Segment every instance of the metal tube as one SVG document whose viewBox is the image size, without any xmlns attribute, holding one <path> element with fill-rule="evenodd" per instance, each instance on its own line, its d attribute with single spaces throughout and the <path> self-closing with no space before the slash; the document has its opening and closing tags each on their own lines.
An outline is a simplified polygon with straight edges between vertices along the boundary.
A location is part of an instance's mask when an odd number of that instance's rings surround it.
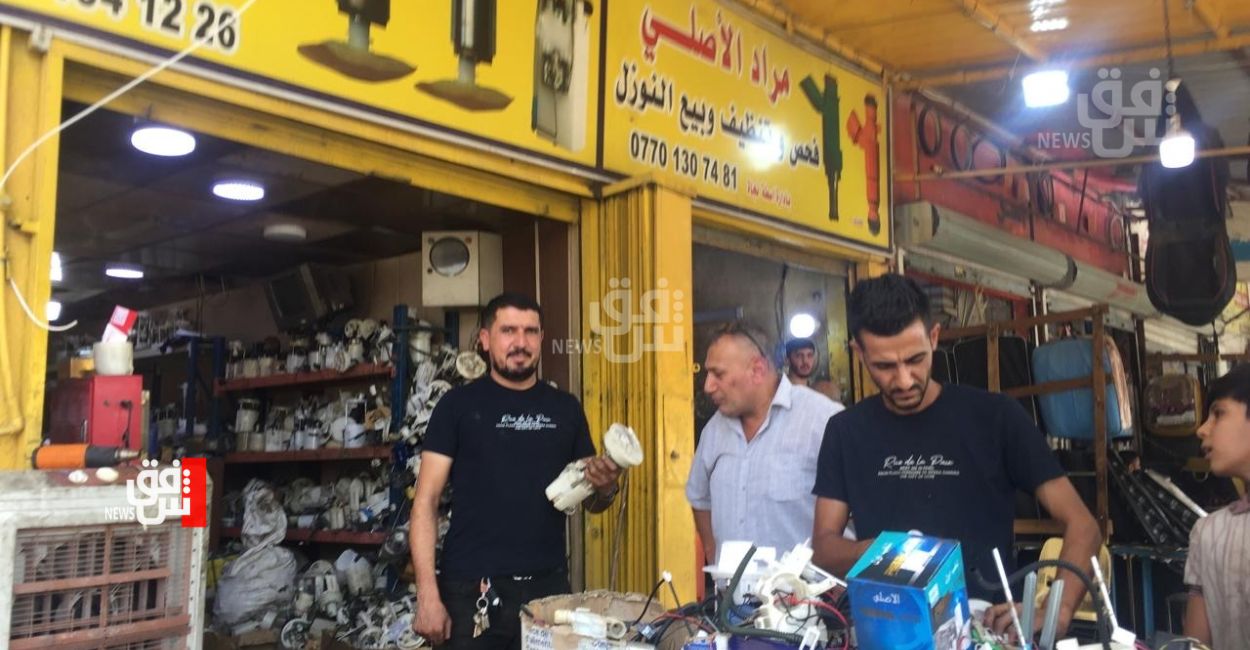
<svg viewBox="0 0 1250 650">
<path fill-rule="evenodd" d="M 458 75 L 459 81 L 469 85 L 475 84 L 475 74 L 476 62 L 466 53 L 459 58 Z"/>
<path fill-rule="evenodd" d="M 1022 650 L 1031 650 L 1033 637 L 1032 633 L 1036 607 L 1037 573 L 1033 571 L 1026 576 L 1022 597 L 1023 611 L 1020 621 L 1021 643 Z"/>
<path fill-rule="evenodd" d="M 1097 159 L 1015 166 L 955 171 L 932 172 L 920 174 L 906 175 L 895 174 L 895 180 L 908 181 L 929 181 L 963 179 L 1027 173 L 1085 169 L 1103 167 L 1146 164 L 1156 162 L 1160 159 L 1158 154 L 1118 158 Z M 1250 146 L 1237 146 L 1197 151 L 1194 158 L 1216 158 L 1241 157 L 1250 154 Z"/>
<path fill-rule="evenodd" d="M 1055 639 L 1057 632 L 1058 618 L 1064 583 L 1059 579 L 1052 583 L 1047 603 L 1044 622 L 1039 643 L 1037 647 L 1041 650 L 1054 650 Z"/>
<path fill-rule="evenodd" d="M 358 50 L 367 51 L 369 47 L 370 24 L 363 14 L 354 14 L 350 17 L 348 36 L 348 43 L 351 48 Z"/>
</svg>

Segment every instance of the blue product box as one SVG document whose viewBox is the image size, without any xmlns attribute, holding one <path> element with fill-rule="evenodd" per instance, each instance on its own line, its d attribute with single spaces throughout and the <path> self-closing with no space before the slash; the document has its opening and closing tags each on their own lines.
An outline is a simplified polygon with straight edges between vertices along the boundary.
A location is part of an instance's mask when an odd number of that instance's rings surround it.
<svg viewBox="0 0 1250 650">
<path fill-rule="evenodd" d="M 896 532 L 883 532 L 848 573 L 849 596 L 859 650 L 968 650 L 971 646 L 971 619 L 959 542 Z"/>
</svg>

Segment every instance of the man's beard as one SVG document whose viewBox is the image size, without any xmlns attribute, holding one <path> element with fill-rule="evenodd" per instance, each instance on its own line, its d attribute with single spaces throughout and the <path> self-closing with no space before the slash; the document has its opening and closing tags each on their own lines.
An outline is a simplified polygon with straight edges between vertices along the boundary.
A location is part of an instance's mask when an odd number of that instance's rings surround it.
<svg viewBox="0 0 1250 650">
<path fill-rule="evenodd" d="M 927 394 L 927 388 L 932 377 L 926 379 L 923 385 L 919 387 L 919 400 L 913 404 L 905 406 L 899 404 L 889 392 L 882 391 L 883 398 L 891 404 L 897 411 L 906 412 L 912 412 L 917 410 L 922 405 Z"/>
<path fill-rule="evenodd" d="M 815 368 L 805 373 L 797 367 L 793 367 L 792 371 L 795 377 L 800 379 L 807 380 L 811 378 L 815 373 Z"/>
<path fill-rule="evenodd" d="M 519 382 L 527 380 L 535 374 L 537 369 L 537 363 L 532 363 L 515 370 L 507 367 L 505 359 L 505 364 L 498 364 L 492 356 L 491 361 L 492 370 L 500 376 L 510 381 Z"/>
</svg>

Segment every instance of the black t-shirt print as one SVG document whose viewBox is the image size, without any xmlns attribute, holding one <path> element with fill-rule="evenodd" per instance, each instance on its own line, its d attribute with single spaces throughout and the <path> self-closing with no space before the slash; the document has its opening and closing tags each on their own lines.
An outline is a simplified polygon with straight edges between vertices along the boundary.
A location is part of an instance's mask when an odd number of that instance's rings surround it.
<svg viewBox="0 0 1250 650">
<path fill-rule="evenodd" d="M 1065 474 L 1038 429 L 1020 405 L 1009 397 L 963 386 L 943 385 L 941 394 L 931 406 L 917 414 L 899 415 L 888 410 L 879 394 L 829 419 L 821 448 L 814 494 L 848 503 L 859 539 L 875 538 L 882 530 L 921 530 L 925 535 L 960 540 L 970 596 L 984 598 L 991 596 L 970 575 L 974 568 L 986 579 L 995 579 L 996 573 L 991 551 L 996 546 L 1007 564 L 1011 565 L 1016 490 L 1032 494 L 1041 484 Z"/>
<path fill-rule="evenodd" d="M 541 381 L 523 392 L 501 386 L 488 375 L 447 393 L 434 408 L 427 431 L 423 449 L 451 457 L 452 509 L 450 527 L 440 559 L 441 574 L 451 579 L 472 579 L 501 575 L 524 575 L 565 568 L 565 515 L 556 509 L 545 496 L 545 488 L 569 462 L 596 454 L 585 416 L 578 399 Z"/>
</svg>

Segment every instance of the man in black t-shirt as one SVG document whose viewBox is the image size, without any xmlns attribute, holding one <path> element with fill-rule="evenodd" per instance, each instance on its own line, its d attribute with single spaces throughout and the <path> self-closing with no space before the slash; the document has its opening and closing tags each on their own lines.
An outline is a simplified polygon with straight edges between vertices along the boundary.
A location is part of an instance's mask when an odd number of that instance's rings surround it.
<svg viewBox="0 0 1250 650">
<path fill-rule="evenodd" d="M 489 650 L 520 647 L 519 607 L 532 599 L 569 591 L 565 545 L 566 516 L 547 499 L 544 489 L 570 462 L 587 458 L 585 476 L 596 490 L 583 505 L 592 512 L 605 511 L 615 496 L 620 469 L 608 459 L 596 456 L 582 407 L 576 398 L 536 378 L 542 335 L 542 314 L 538 303 L 525 296 L 504 293 L 484 308 L 480 342 L 490 361 L 490 372 L 476 381 L 448 392 L 434 408 L 427 430 L 412 511 L 411 544 L 418 594 L 418 610 L 412 627 L 435 645 L 458 649 Z M 451 524 L 444 542 L 437 578 L 435 574 L 436 517 L 439 499 L 449 479 L 453 496 Z M 488 583 L 490 598 L 489 627 L 474 637 L 476 603 Z"/>
<path fill-rule="evenodd" d="M 991 549 L 997 548 L 1011 572 L 1015 492 L 1021 490 L 1034 494 L 1054 519 L 1064 525 L 1062 559 L 1082 568 L 1088 566 L 1100 545 L 1099 528 L 1029 416 L 1013 398 L 968 387 L 938 384 L 929 376 L 941 326 L 932 323 L 926 294 L 912 280 L 892 274 L 858 283 L 847 302 L 852 345 L 880 393 L 831 418 L 826 426 L 813 493 L 817 495 L 813 540 L 816 564 L 844 576 L 882 530 L 919 530 L 928 535 L 960 541 L 971 596 L 985 598 L 992 594 L 978 585 L 971 573 L 999 583 Z M 1065 583 L 1059 618 L 1061 632 L 1065 631 L 1085 592 L 1080 579 L 1063 570 L 1059 576 Z M 988 610 L 986 623 L 1001 633 L 1011 625 L 1010 604 L 1000 604 Z M 854 517 L 858 543 L 842 539 L 849 517 Z M 1040 628 L 1044 616 L 1038 614 L 1034 628 Z"/>
</svg>

